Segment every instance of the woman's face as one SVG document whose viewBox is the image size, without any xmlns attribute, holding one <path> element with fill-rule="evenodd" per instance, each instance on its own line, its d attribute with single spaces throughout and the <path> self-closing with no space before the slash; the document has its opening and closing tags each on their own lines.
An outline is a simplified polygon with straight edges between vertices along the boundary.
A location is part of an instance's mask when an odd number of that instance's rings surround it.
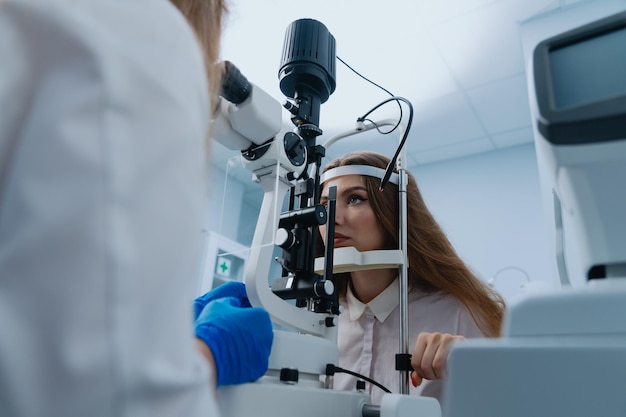
<svg viewBox="0 0 626 417">
<path fill-rule="evenodd" d="M 364 180 L 361 175 L 345 175 L 327 181 L 323 187 L 320 202 L 325 205 L 328 200 L 329 187 L 337 186 L 336 210 L 334 244 L 335 247 L 353 247 L 359 251 L 377 250 L 384 248 L 385 237 L 383 227 L 379 222 L 371 206 Z M 326 224 L 319 228 L 324 244 L 326 244 Z"/>
</svg>

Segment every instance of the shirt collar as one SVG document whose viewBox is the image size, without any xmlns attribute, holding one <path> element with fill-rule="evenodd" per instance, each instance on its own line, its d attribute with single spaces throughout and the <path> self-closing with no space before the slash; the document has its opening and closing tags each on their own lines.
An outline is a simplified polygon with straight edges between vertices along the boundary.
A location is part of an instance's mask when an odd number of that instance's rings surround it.
<svg viewBox="0 0 626 417">
<path fill-rule="evenodd" d="M 359 319 L 368 308 L 380 322 L 383 322 L 399 304 L 399 286 L 398 279 L 395 279 L 385 290 L 368 303 L 363 303 L 357 299 L 355 295 L 352 293 L 350 284 L 348 285 L 346 297 L 351 322 Z"/>
</svg>

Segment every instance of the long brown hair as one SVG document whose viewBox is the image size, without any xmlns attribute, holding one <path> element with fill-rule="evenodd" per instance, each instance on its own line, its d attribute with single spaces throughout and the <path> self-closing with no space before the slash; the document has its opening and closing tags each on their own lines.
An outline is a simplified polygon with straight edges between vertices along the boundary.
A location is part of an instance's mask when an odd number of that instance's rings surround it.
<svg viewBox="0 0 626 417">
<path fill-rule="evenodd" d="M 407 198 L 407 242 L 409 270 L 409 285 L 430 293 L 441 291 L 452 295 L 466 307 L 485 336 L 499 336 L 505 304 L 501 296 L 476 276 L 459 256 L 426 205 L 412 174 L 408 173 Z M 370 204 L 387 236 L 388 247 L 380 249 L 396 249 L 399 244 L 399 199 L 398 186 L 390 182 L 381 193 L 379 189 L 380 179 L 364 176 Z M 367 165 L 385 169 L 390 159 L 374 152 L 354 152 L 335 159 L 325 166 L 324 171 L 343 165 Z M 340 294 L 345 295 L 350 274 L 336 274 L 335 278 Z M 323 244 L 319 238 L 318 247 L 323 248 Z"/>
<path fill-rule="evenodd" d="M 222 78 L 221 67 L 215 65 L 219 57 L 220 40 L 225 18 L 228 12 L 228 8 L 226 0 L 170 0 L 179 9 L 193 29 L 200 44 L 203 53 L 208 80 L 211 100 L 211 109 L 215 108 Z"/>
</svg>

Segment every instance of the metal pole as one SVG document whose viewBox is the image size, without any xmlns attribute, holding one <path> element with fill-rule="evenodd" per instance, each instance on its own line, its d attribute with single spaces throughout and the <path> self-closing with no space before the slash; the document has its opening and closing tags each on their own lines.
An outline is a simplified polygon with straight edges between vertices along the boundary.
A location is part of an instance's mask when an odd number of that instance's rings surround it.
<svg viewBox="0 0 626 417">
<path fill-rule="evenodd" d="M 403 256 L 403 262 L 399 269 L 399 311 L 400 315 L 399 348 L 401 353 L 409 354 L 408 329 L 408 268 L 407 219 L 407 193 L 408 175 L 405 167 L 406 153 L 403 148 L 397 162 L 399 175 L 399 248 Z M 399 392 L 402 394 L 409 394 L 409 385 L 410 371 L 403 371 L 400 371 L 400 388 Z"/>
</svg>

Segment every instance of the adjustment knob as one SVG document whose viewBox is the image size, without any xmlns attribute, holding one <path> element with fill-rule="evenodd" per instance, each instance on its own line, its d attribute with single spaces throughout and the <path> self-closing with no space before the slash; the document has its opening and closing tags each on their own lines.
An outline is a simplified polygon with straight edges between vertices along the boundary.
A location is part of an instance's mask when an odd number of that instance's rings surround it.
<svg viewBox="0 0 626 417">
<path fill-rule="evenodd" d="M 300 166 L 305 163 L 306 159 L 306 147 L 302 138 L 293 132 L 287 132 L 284 136 L 284 148 L 286 155 L 291 163 L 292 163 L 296 166 Z"/>
<path fill-rule="evenodd" d="M 364 380 L 360 379 L 356 381 L 356 390 L 361 392 L 365 391 L 366 385 Z"/>
<path fill-rule="evenodd" d="M 337 323 L 336 318 L 334 317 L 326 317 L 324 323 L 326 327 L 335 327 Z"/>
<path fill-rule="evenodd" d="M 314 288 L 315 294 L 319 297 L 329 296 L 333 295 L 335 288 L 333 282 L 330 280 L 323 280 L 316 282 Z"/>
<path fill-rule="evenodd" d="M 299 373 L 298 369 L 290 368 L 281 368 L 279 377 L 280 381 L 286 384 L 290 384 L 292 385 L 298 383 Z"/>
<path fill-rule="evenodd" d="M 291 231 L 281 228 L 276 231 L 274 242 L 275 244 L 283 249 L 287 250 L 297 245 L 298 241 L 295 235 Z"/>
</svg>

